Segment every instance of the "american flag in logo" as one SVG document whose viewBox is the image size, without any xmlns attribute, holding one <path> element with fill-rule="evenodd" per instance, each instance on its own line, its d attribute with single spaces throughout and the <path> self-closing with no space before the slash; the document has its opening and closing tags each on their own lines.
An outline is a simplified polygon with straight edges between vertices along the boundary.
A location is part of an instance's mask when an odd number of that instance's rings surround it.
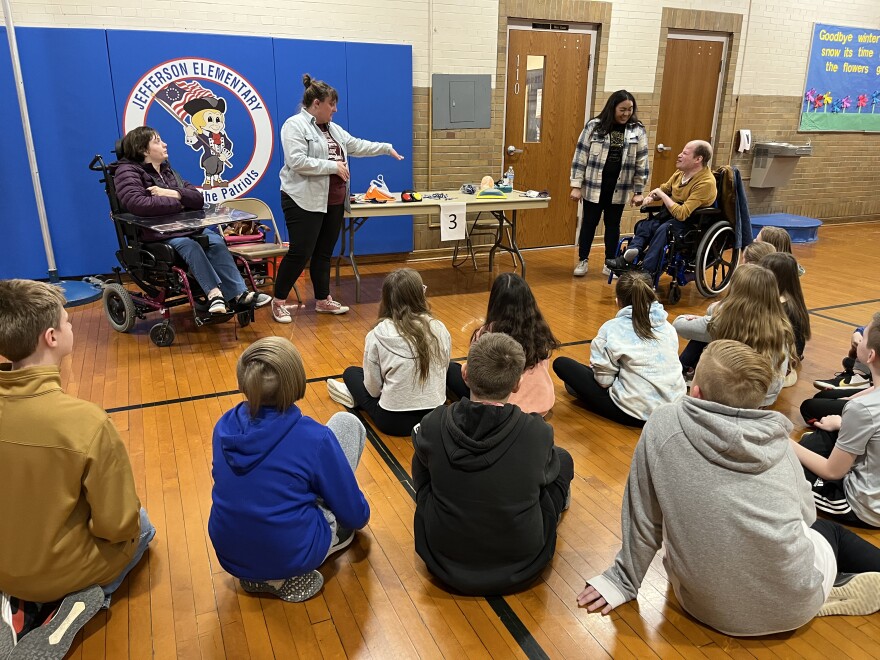
<svg viewBox="0 0 880 660">
<path fill-rule="evenodd" d="M 184 122 L 187 114 L 183 106 L 188 102 L 197 98 L 214 97 L 214 93 L 204 88 L 197 81 L 177 81 L 169 84 L 159 90 L 156 94 L 154 98 L 160 102 L 165 108 L 177 116 L 180 121 Z"/>
</svg>

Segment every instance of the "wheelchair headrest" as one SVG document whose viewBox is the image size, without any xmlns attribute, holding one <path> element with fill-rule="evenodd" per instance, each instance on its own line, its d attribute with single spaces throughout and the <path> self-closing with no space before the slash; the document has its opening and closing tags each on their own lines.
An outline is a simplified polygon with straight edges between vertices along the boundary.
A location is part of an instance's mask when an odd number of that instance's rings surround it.
<svg viewBox="0 0 880 660">
<path fill-rule="evenodd" d="M 116 155 L 117 159 L 123 157 L 122 138 L 115 140 L 113 152 Z"/>
</svg>

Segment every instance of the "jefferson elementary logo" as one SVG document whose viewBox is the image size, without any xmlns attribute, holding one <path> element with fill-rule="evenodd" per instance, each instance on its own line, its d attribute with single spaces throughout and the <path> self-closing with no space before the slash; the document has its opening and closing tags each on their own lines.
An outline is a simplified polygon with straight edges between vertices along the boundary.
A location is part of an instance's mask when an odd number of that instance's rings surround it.
<svg viewBox="0 0 880 660">
<path fill-rule="evenodd" d="M 200 187 L 208 203 L 217 203 L 245 194 L 259 182 L 271 161 L 274 139 L 272 121 L 262 97 L 244 76 L 220 63 L 202 58 L 181 58 L 162 63 L 144 74 L 133 87 L 126 102 L 122 126 L 125 132 L 142 125 L 160 126 L 168 124 L 168 117 L 181 128 L 181 142 L 198 155 L 203 181 Z M 154 106 L 160 108 L 164 113 L 148 122 L 147 118 Z M 175 137 L 166 130 L 162 134 L 167 142 L 173 143 Z M 252 135 L 253 145 L 243 146 Z M 239 146 L 236 154 L 233 137 L 238 141 Z M 251 126 L 247 126 L 243 114 L 250 120 Z"/>
</svg>

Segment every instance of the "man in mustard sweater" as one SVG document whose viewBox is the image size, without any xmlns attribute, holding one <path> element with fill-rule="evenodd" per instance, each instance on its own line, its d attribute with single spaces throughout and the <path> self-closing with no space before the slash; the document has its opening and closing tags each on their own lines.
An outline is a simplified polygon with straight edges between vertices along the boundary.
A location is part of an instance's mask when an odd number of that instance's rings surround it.
<svg viewBox="0 0 880 660">
<path fill-rule="evenodd" d="M 128 454 L 107 413 L 98 406 L 63 393 L 59 365 L 73 349 L 73 333 L 60 289 L 49 284 L 25 280 L 0 280 L 0 354 L 12 362 L 0 364 L 0 540 L 0 589 L 30 624 L 22 629 L 21 616 L 12 617 L 18 625 L 10 626 L 5 617 L 0 622 L 0 649 L 34 646 L 34 657 L 60 657 L 78 629 L 101 607 L 144 553 L 155 532 L 138 500 Z M 40 626 L 53 611 L 56 616 Z"/>
<path fill-rule="evenodd" d="M 605 261 L 608 268 L 615 271 L 625 270 L 644 252 L 641 269 L 652 274 L 656 272 L 666 241 L 667 228 L 671 227 L 678 237 L 683 232 L 686 220 L 696 209 L 709 206 L 715 201 L 717 190 L 715 178 L 708 165 L 713 153 L 710 143 L 700 140 L 688 142 L 677 158 L 675 172 L 668 181 L 644 197 L 644 205 L 660 200 L 665 208 L 637 224 L 634 236 L 623 255 Z"/>
</svg>

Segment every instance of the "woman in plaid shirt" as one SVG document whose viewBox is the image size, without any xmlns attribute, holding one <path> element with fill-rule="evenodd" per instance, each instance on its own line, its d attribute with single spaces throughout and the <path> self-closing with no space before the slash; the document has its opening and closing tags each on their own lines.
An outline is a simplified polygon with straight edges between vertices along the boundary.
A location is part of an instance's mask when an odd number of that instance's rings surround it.
<svg viewBox="0 0 880 660">
<path fill-rule="evenodd" d="M 589 120 L 579 138 L 571 167 L 571 199 L 583 201 L 583 215 L 579 238 L 579 262 L 574 270 L 574 276 L 586 276 L 590 249 L 600 218 L 604 212 L 605 230 L 605 257 L 613 259 L 616 255 L 620 232 L 620 223 L 624 206 L 627 201 L 633 206 L 641 206 L 643 199 L 643 192 L 648 179 L 648 146 L 646 130 L 637 117 L 637 106 L 633 95 L 625 90 L 618 90 L 610 96 L 599 116 Z M 610 274 L 606 266 L 602 274 Z"/>
</svg>

